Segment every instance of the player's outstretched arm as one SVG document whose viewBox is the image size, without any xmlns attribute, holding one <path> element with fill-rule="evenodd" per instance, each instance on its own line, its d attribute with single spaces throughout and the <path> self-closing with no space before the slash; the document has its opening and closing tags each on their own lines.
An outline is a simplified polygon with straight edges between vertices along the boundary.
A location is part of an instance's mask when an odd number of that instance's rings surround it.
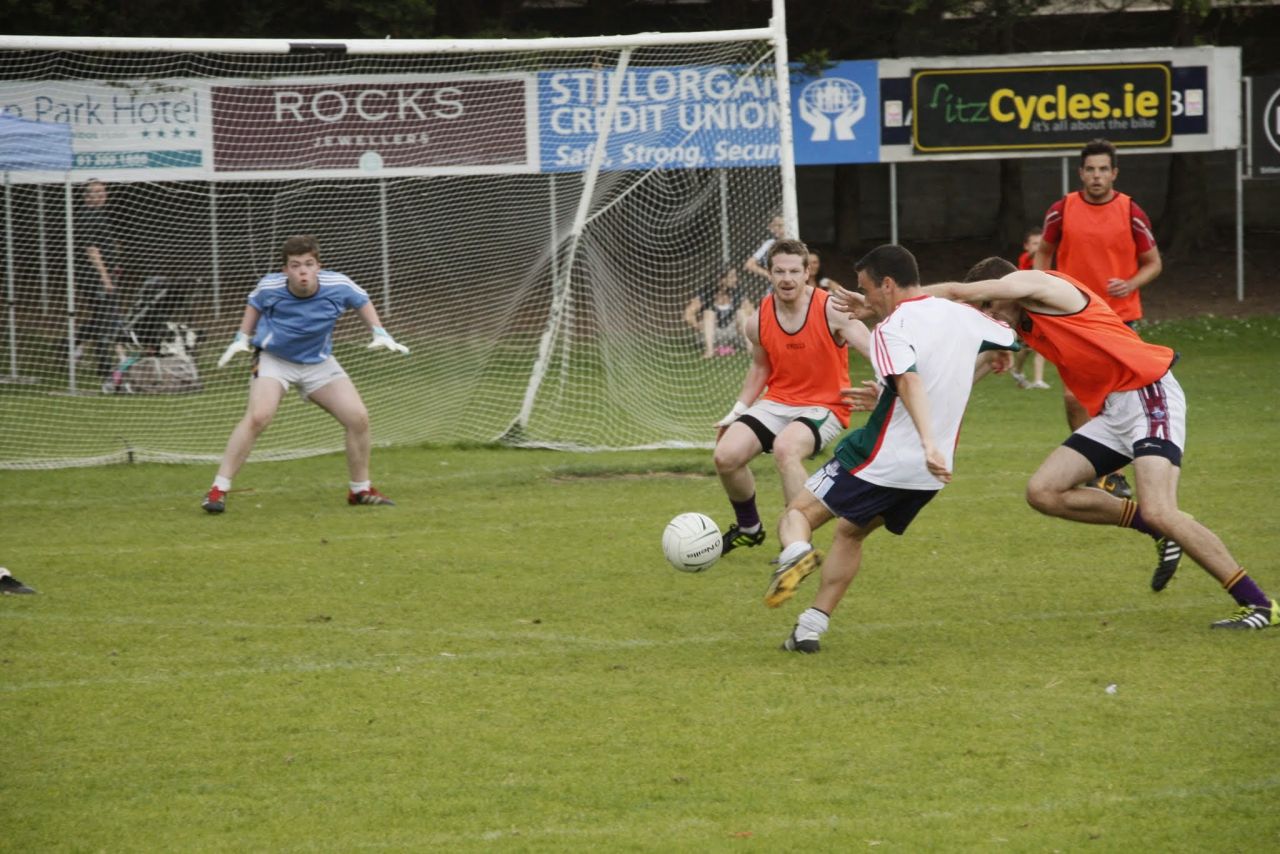
<svg viewBox="0 0 1280 854">
<path fill-rule="evenodd" d="M 252 350 L 251 337 L 261 314 L 253 305 L 247 305 L 240 325 L 233 339 L 217 362 L 217 368 L 224 368 L 234 356 L 241 352 L 248 352 Z"/>
<path fill-rule="evenodd" d="M 1014 301 L 1027 308 L 1055 313 L 1068 313 L 1080 310 L 1085 305 L 1085 299 L 1076 288 L 1064 279 L 1039 270 L 1019 270 L 1001 278 L 968 282 L 946 282 L 925 286 L 924 291 L 934 296 L 976 304 L 1000 301 Z"/>
<path fill-rule="evenodd" d="M 834 282 L 830 292 L 831 296 L 828 304 L 838 311 L 847 315 L 852 319 L 860 321 L 877 319 L 875 313 L 862 294 L 844 288 Z"/>
<path fill-rule="evenodd" d="M 839 333 L 840 339 L 853 348 L 865 358 L 870 359 L 870 332 L 865 324 L 861 320 L 855 319 L 848 313 L 840 309 L 835 303 L 834 299 L 828 299 L 826 310 L 829 329 L 834 333 Z"/>
<path fill-rule="evenodd" d="M 371 350 L 383 349 L 404 354 L 409 354 L 409 348 L 395 341 L 392 337 L 382 326 L 376 310 L 371 301 L 366 303 L 358 309 L 358 314 L 370 329 L 373 337 L 367 348 Z"/>
</svg>

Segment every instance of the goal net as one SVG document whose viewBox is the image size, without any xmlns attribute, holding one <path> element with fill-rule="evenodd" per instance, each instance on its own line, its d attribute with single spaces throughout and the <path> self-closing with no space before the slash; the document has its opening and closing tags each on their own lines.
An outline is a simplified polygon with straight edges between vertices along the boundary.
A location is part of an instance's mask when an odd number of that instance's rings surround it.
<svg viewBox="0 0 1280 854">
<path fill-rule="evenodd" d="M 741 269 L 775 216 L 795 209 L 784 197 L 786 86 L 775 71 L 786 52 L 767 30 L 590 40 L 311 43 L 0 38 L 0 169 L 3 173 L 3 313 L 0 330 L 0 468 L 216 459 L 245 406 L 251 359 L 241 355 L 223 370 L 214 365 L 240 322 L 247 295 L 261 276 L 281 268 L 280 245 L 292 234 L 316 236 L 325 268 L 345 273 L 367 291 L 389 332 L 412 350 L 408 356 L 366 350 L 368 332 L 352 312 L 335 329 L 334 352 L 368 404 L 376 445 L 477 442 L 602 449 L 710 444 L 714 422 L 733 402 L 749 359 L 732 311 L 757 306 L 768 282 Z M 275 459 L 342 450 L 342 430 L 321 410 L 289 394 L 251 459 Z"/>
</svg>

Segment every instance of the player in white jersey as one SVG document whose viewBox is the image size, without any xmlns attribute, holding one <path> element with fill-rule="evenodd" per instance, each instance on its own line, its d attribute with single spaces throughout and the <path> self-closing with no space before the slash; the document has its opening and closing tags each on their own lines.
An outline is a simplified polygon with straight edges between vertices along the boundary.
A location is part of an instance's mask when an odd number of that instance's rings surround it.
<svg viewBox="0 0 1280 854">
<path fill-rule="evenodd" d="M 849 392 L 856 408 L 873 410 L 866 425 L 847 434 L 837 445 L 833 458 L 806 480 L 805 489 L 789 506 L 778 527 L 783 549 L 764 601 L 772 608 L 788 600 L 804 577 L 821 565 L 821 581 L 813 606 L 802 613 L 782 648 L 791 651 L 817 653 L 829 619 L 860 567 L 863 539 L 880 526 L 900 536 L 918 513 L 952 477 L 954 451 L 973 382 L 988 370 L 986 351 L 1018 349 L 1016 334 L 1010 327 L 966 305 L 928 296 L 921 288 L 916 260 L 904 247 L 883 244 L 855 264 L 863 299 L 847 292 L 831 297 L 839 307 L 863 306 L 882 319 L 872 334 L 871 360 L 877 379 Z M 838 516 L 831 552 L 824 561 L 809 541 L 813 530 Z"/>
<path fill-rule="evenodd" d="M 214 482 L 201 505 L 209 513 L 223 513 L 231 481 L 246 460 L 259 435 L 268 426 L 285 394 L 295 383 L 302 398 L 318 404 L 344 426 L 349 478 L 348 504 L 389 505 L 394 504 L 371 485 L 369 474 L 371 442 L 368 412 L 356 388 L 332 354 L 332 334 L 337 321 L 348 309 L 354 310 L 374 334 L 368 349 L 384 349 L 408 354 L 408 348 L 394 341 L 384 329 L 366 292 L 344 274 L 321 269 L 319 248 L 315 238 L 306 235 L 287 238 L 282 247 L 283 270 L 263 276 L 249 296 L 239 329 L 217 364 L 223 368 L 238 352 L 255 352 L 247 411 L 230 436 Z"/>
</svg>

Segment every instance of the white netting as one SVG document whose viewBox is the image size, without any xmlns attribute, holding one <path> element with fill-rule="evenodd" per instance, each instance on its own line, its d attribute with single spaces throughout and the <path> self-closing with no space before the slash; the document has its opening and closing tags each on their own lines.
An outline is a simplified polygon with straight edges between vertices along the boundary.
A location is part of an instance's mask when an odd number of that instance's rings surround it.
<svg viewBox="0 0 1280 854">
<path fill-rule="evenodd" d="M 246 296 L 261 275 L 279 267 L 278 246 L 292 233 L 316 235 L 326 267 L 346 273 L 369 292 L 389 332 L 413 349 L 410 357 L 365 352 L 366 331 L 350 313 L 338 324 L 334 350 L 369 405 L 376 444 L 486 441 L 607 448 L 706 443 L 736 393 L 749 355 L 724 332 L 706 360 L 702 335 L 684 323 L 686 304 L 755 251 L 781 204 L 778 96 L 771 45 L 765 40 L 652 47 L 372 56 L 319 51 L 287 55 L 0 50 L 0 159 L 4 173 L 4 314 L 0 345 L 0 468 L 120 461 L 217 459 L 245 404 L 248 358 L 220 371 L 213 365 L 238 324 Z M 290 397 L 255 448 L 255 460 L 341 450 L 342 432 L 324 412 Z M 103 312 L 98 273 L 85 262 L 85 235 L 116 241 L 118 325 Z M 105 182 L 109 229 L 84 213 L 87 181 Z M 607 120 L 610 137 L 599 174 L 591 178 L 592 148 Z M 739 287 L 757 305 L 767 283 L 744 272 Z"/>
</svg>

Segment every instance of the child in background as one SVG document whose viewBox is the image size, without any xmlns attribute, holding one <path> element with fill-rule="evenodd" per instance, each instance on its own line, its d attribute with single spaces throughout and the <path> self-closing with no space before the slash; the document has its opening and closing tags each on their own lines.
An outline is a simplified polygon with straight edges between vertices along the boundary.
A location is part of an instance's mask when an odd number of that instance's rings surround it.
<svg viewBox="0 0 1280 854">
<path fill-rule="evenodd" d="M 1021 389 L 1046 389 L 1050 387 L 1044 380 L 1045 360 L 1043 356 L 1027 347 L 1025 347 L 1015 353 L 1011 375 Z M 1017 267 L 1022 270 L 1033 269 L 1034 256 L 1041 242 L 1042 230 L 1039 226 L 1029 229 L 1024 238 L 1023 251 L 1019 257 Z M 1023 371 L 1028 354 L 1033 356 L 1032 380 L 1028 380 Z"/>
</svg>

